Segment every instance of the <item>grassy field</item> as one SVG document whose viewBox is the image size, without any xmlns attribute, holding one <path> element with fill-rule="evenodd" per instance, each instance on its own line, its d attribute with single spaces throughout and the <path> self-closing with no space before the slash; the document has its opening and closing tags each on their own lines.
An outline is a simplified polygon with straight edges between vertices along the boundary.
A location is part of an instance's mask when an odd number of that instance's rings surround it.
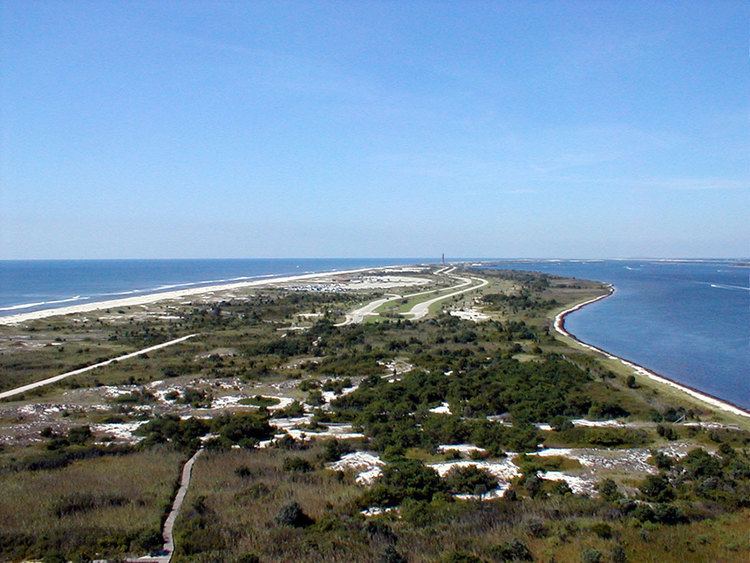
<svg viewBox="0 0 750 563">
<path fill-rule="evenodd" d="M 337 537 L 335 541 L 325 541 L 325 536 L 337 531 L 335 519 L 329 516 L 332 508 L 347 506 L 360 494 L 359 488 L 350 481 L 340 479 L 334 472 L 321 469 L 303 472 L 284 470 L 284 459 L 300 458 L 319 468 L 321 448 L 315 447 L 301 451 L 258 450 L 211 453 L 204 455 L 194 467 L 194 476 L 186 502 L 189 507 L 178 519 L 176 530 L 178 560 L 200 560 L 220 556 L 224 560 L 253 553 L 263 560 L 324 560 L 337 561 L 367 560 L 368 548 L 345 537 Z M 273 521 L 284 505 L 297 501 L 309 516 L 318 521 L 322 534 L 321 541 L 311 541 L 311 536 L 303 530 L 279 526 Z M 331 530 L 325 530 L 328 520 L 334 526 Z M 195 538 L 196 527 L 202 529 Z"/>
<path fill-rule="evenodd" d="M 183 455 L 168 449 L 155 449 L 129 454 L 78 461 L 61 469 L 13 472 L 5 471 L 0 473 L 0 531 L 3 539 L 0 543 L 0 559 L 16 559 L 33 555 L 40 558 L 58 553 L 75 554 L 95 558 L 102 555 L 125 554 L 144 555 L 155 541 L 160 544 L 162 517 L 170 503 Z"/>
</svg>

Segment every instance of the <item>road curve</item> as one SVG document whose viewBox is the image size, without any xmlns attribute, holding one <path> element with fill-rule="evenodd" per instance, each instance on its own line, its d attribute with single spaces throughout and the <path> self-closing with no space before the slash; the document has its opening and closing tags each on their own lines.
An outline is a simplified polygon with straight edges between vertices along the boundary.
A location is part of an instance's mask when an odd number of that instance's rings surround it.
<svg viewBox="0 0 750 563">
<path fill-rule="evenodd" d="M 344 321 L 335 324 L 334 326 L 343 326 L 351 324 L 361 324 L 367 316 L 376 315 L 374 312 L 377 308 L 386 303 L 401 298 L 401 296 L 396 294 L 387 294 L 386 297 L 380 298 L 369 303 L 346 314 L 346 317 Z"/>
<path fill-rule="evenodd" d="M 416 304 L 411 310 L 401 314 L 404 315 L 411 315 L 410 320 L 419 320 L 423 318 L 428 314 L 430 306 L 438 302 L 448 298 L 484 287 L 489 283 L 488 280 L 481 278 L 457 278 L 463 280 L 463 283 L 453 287 L 462 287 L 471 284 L 473 280 L 480 282 L 479 284 L 444 295 Z"/>
<path fill-rule="evenodd" d="M 393 294 L 388 294 L 384 297 L 370 302 L 359 308 L 347 314 L 344 321 L 335 324 L 334 326 L 343 326 L 351 324 L 361 324 L 367 316 L 377 316 L 376 310 L 385 303 L 400 299 L 407 299 L 418 296 L 431 293 L 459 288 L 467 285 L 467 278 L 457 278 L 465 282 L 448 288 L 440 289 L 435 289 L 408 294 L 403 295 Z"/>
<path fill-rule="evenodd" d="M 198 335 L 196 334 L 191 334 L 170 341 L 159 344 L 133 352 L 114 358 L 88 366 L 74 370 L 6 391 L 0 393 L 0 399 L 8 398 L 44 386 L 57 382 L 66 378 L 117 362 L 141 355 L 170 346 L 180 343 Z"/>
</svg>

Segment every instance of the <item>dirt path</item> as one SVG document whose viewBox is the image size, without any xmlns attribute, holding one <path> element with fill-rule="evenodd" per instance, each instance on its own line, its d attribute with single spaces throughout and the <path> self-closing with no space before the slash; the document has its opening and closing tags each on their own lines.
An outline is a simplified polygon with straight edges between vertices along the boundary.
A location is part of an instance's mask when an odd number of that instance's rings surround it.
<svg viewBox="0 0 750 563">
<path fill-rule="evenodd" d="M 143 349 L 85 367 L 71 371 L 6 391 L 0 393 L 0 399 L 8 398 L 44 386 L 57 382 L 66 378 L 117 362 L 131 358 L 174 345 L 185 341 L 198 335 L 192 334 Z"/>
</svg>

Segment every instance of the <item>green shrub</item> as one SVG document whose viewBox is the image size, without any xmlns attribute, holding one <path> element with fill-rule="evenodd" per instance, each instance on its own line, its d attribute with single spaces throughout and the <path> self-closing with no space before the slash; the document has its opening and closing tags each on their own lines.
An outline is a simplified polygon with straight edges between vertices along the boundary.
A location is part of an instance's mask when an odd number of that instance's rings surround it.
<svg viewBox="0 0 750 563">
<path fill-rule="evenodd" d="M 657 434 L 662 437 L 668 440 L 672 441 L 678 438 L 677 432 L 675 431 L 674 427 L 670 425 L 658 424 L 656 428 Z"/>
<path fill-rule="evenodd" d="M 313 469 L 312 465 L 305 459 L 298 456 L 290 457 L 284 459 L 283 464 L 283 470 L 290 472 L 299 472 L 303 473 L 312 471 Z"/>
<path fill-rule="evenodd" d="M 444 478 L 449 491 L 455 494 L 483 494 L 497 487 L 499 481 L 486 470 L 472 465 L 470 466 L 456 466 L 450 469 Z"/>
<path fill-rule="evenodd" d="M 325 441 L 320 456 L 321 460 L 325 462 L 334 462 L 339 460 L 343 456 L 353 451 L 352 447 L 345 442 L 333 439 Z"/>
<path fill-rule="evenodd" d="M 603 522 L 595 522 L 591 527 L 591 531 L 599 537 L 604 539 L 608 539 L 612 537 L 612 531 L 611 527 L 607 524 Z"/>
<path fill-rule="evenodd" d="M 291 503 L 284 505 L 275 517 L 275 522 L 279 525 L 299 528 L 306 527 L 312 524 L 313 520 L 305 513 L 297 502 L 291 502 Z"/>
<path fill-rule="evenodd" d="M 608 501 L 613 502 L 617 500 L 622 497 L 621 493 L 619 491 L 616 483 L 612 479 L 606 478 L 596 483 L 595 488 L 599 493 L 603 499 Z"/>
<path fill-rule="evenodd" d="M 627 555 L 625 550 L 622 545 L 618 544 L 612 548 L 610 556 L 612 563 L 627 563 Z"/>
<path fill-rule="evenodd" d="M 533 561 L 533 555 L 527 546 L 521 541 L 517 539 L 512 540 L 490 548 L 490 553 L 493 558 L 500 561 Z"/>
<path fill-rule="evenodd" d="M 402 555 L 401 555 L 393 545 L 387 545 L 381 553 L 378 559 L 379 563 L 407 563 L 408 560 Z"/>
<path fill-rule="evenodd" d="M 294 401 L 286 407 L 278 410 L 273 413 L 273 418 L 295 418 L 303 416 L 305 411 L 303 405 L 298 401 Z"/>
<path fill-rule="evenodd" d="M 388 464 L 385 468 L 381 477 L 371 489 L 364 496 L 365 503 L 369 506 L 373 504 L 381 506 L 394 506 L 399 504 L 405 499 L 431 501 L 434 495 L 445 490 L 445 486 L 436 471 L 425 466 L 421 462 L 414 460 L 402 460 Z"/>
<path fill-rule="evenodd" d="M 541 519 L 535 518 L 531 518 L 526 524 L 526 528 L 531 536 L 538 538 L 542 538 L 548 536 L 548 530 L 544 523 Z"/>
<path fill-rule="evenodd" d="M 639 488 L 644 498 L 647 500 L 662 502 L 668 501 L 674 498 L 674 491 L 668 479 L 664 475 L 654 476 L 652 475 L 647 477 L 642 483 Z"/>
<path fill-rule="evenodd" d="M 454 551 L 445 557 L 443 560 L 446 563 L 482 563 L 482 560 L 480 558 L 473 555 L 458 551 Z"/>
<path fill-rule="evenodd" d="M 257 395 L 253 397 L 244 398 L 239 401 L 239 404 L 252 406 L 265 407 L 265 408 L 279 404 L 280 400 L 276 398 L 272 397 L 265 397 L 261 395 Z"/>
</svg>

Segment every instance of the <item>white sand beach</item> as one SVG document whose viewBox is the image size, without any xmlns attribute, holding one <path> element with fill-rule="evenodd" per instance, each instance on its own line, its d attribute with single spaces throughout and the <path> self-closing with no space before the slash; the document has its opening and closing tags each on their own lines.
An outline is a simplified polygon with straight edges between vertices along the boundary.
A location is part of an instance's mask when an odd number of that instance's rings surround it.
<svg viewBox="0 0 750 563">
<path fill-rule="evenodd" d="M 0 316 L 0 325 L 9 325 L 56 316 L 88 312 L 105 309 L 119 308 L 151 304 L 159 301 L 181 299 L 191 296 L 221 291 L 227 291 L 252 287 L 258 287 L 328 277 L 332 275 L 345 275 L 393 268 L 393 266 L 365 268 L 314 273 L 277 277 L 270 277 L 240 282 L 190 288 L 149 294 L 117 299 L 79 304 L 5 316 Z"/>
</svg>

